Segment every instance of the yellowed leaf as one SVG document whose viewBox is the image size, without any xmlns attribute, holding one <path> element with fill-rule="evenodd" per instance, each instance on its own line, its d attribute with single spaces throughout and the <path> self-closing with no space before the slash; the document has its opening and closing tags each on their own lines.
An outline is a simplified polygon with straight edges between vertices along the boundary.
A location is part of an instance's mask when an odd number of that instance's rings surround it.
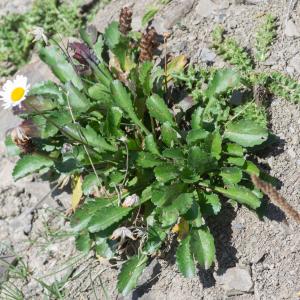
<svg viewBox="0 0 300 300">
<path fill-rule="evenodd" d="M 172 233 L 177 233 L 178 235 L 178 239 L 179 241 L 184 239 L 187 235 L 189 232 L 189 223 L 183 218 L 181 218 L 179 223 L 173 226 L 172 231 Z"/>
<path fill-rule="evenodd" d="M 188 61 L 185 55 L 180 55 L 175 57 L 168 63 L 167 68 L 167 81 L 173 80 L 172 79 L 172 74 L 178 72 L 182 71 L 185 67 Z"/>
<path fill-rule="evenodd" d="M 81 176 L 75 176 L 73 179 L 73 188 L 72 195 L 71 204 L 73 211 L 75 211 L 79 204 L 83 194 L 82 189 L 82 180 Z"/>
<path fill-rule="evenodd" d="M 129 73 L 136 65 L 130 56 L 127 55 L 125 59 L 125 62 L 124 69 L 126 73 Z"/>
</svg>

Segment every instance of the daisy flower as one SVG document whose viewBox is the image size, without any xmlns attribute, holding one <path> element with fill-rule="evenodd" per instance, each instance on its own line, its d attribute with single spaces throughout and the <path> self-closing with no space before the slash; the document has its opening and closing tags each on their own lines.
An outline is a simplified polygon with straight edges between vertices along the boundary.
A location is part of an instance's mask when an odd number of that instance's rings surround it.
<svg viewBox="0 0 300 300">
<path fill-rule="evenodd" d="M 40 41 L 43 40 L 47 46 L 48 42 L 48 39 L 45 33 L 43 28 L 42 27 L 34 26 L 32 30 L 29 33 L 33 35 L 34 37 L 33 43 L 34 42 Z"/>
<path fill-rule="evenodd" d="M 2 91 L 0 91 L 0 101 L 4 101 L 3 107 L 6 109 L 13 107 L 18 106 L 22 103 L 21 102 L 25 100 L 29 90 L 30 84 L 29 86 L 28 81 L 26 77 L 21 75 L 17 75 L 15 79 L 13 81 L 9 80 L 3 85 Z"/>
</svg>

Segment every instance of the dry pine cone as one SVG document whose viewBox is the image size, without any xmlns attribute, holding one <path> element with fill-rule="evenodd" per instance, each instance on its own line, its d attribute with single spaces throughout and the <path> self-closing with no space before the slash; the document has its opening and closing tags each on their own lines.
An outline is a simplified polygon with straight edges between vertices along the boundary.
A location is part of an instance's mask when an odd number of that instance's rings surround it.
<svg viewBox="0 0 300 300">
<path fill-rule="evenodd" d="M 144 34 L 143 32 L 142 38 L 140 44 L 140 53 L 139 58 L 140 62 L 151 61 L 153 58 L 154 52 L 156 49 L 158 45 L 157 40 L 157 34 L 156 30 L 152 27 L 147 27 L 147 28 Z"/>
<path fill-rule="evenodd" d="M 132 12 L 131 8 L 127 7 L 123 7 L 121 10 L 121 12 L 119 18 L 119 28 L 120 32 L 126 35 L 131 31 L 132 27 L 131 28 L 132 16 Z"/>
</svg>

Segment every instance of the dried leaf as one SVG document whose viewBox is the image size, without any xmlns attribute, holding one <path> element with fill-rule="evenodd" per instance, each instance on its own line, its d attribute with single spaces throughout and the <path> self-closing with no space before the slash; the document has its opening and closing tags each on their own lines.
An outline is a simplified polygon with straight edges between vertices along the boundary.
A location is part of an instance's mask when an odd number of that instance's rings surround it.
<svg viewBox="0 0 300 300">
<path fill-rule="evenodd" d="M 75 211 L 79 204 L 82 196 L 83 195 L 82 188 L 82 180 L 81 176 L 77 176 L 73 178 L 74 187 L 72 192 L 72 196 L 71 203 L 73 211 Z"/>
</svg>

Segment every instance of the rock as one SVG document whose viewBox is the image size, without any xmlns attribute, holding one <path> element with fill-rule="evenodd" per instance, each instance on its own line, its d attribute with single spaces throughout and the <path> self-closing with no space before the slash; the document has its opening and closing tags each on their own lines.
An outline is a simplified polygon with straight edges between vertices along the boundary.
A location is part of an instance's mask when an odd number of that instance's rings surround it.
<svg viewBox="0 0 300 300">
<path fill-rule="evenodd" d="M 200 0 L 198 4 L 195 9 L 197 14 L 201 17 L 207 17 L 213 14 L 214 10 L 217 9 L 217 5 L 213 2 L 210 0 Z"/>
<path fill-rule="evenodd" d="M 288 66 L 287 68 L 286 66 L 286 72 L 291 76 L 293 76 L 295 71 L 296 70 L 292 67 Z"/>
<path fill-rule="evenodd" d="M 0 285 L 1 287 L 1 283 L 7 280 L 7 277 L 10 266 L 15 264 L 17 261 L 16 257 L 12 254 L 7 254 L 3 256 L 1 256 L 0 263 Z"/>
<path fill-rule="evenodd" d="M 229 292 L 234 291 L 249 292 L 252 290 L 253 286 L 252 278 L 248 269 L 244 267 L 237 266 L 229 269 L 227 269 L 225 273 L 219 276 L 218 275 L 214 275 L 215 278 L 217 282 L 223 286 L 224 290 L 228 291 Z"/>
<path fill-rule="evenodd" d="M 300 54 L 296 54 L 290 61 L 289 66 L 294 68 L 299 74 L 300 72 Z"/>
<path fill-rule="evenodd" d="M 103 32 L 109 23 L 115 20 L 118 20 L 121 8 L 124 6 L 131 6 L 133 11 L 132 26 L 133 30 L 141 30 L 141 22 L 142 18 L 147 11 L 148 7 L 152 5 L 157 6 L 157 2 L 153 0 L 135 1 L 131 0 L 127 1 L 121 0 L 116 0 L 118 1 L 113 1 L 97 14 L 92 23 L 96 27 L 98 31 Z M 162 8 L 155 18 L 154 17 L 153 25 L 157 31 L 161 34 L 168 30 L 177 23 L 190 11 L 194 4 L 194 0 L 174 0 L 169 4 Z"/>
<path fill-rule="evenodd" d="M 0 187 L 6 187 L 15 183 L 14 182 L 12 175 L 12 172 L 15 165 L 16 164 L 7 159 L 2 159 L 1 162 L 0 176 L 1 180 L 0 183 Z M 0 131 L 1 133 L 1 128 Z"/>
<path fill-rule="evenodd" d="M 1 0 L 0 3 L 0 16 L 3 16 L 8 14 L 9 13 L 16 13 L 21 14 L 27 12 L 31 7 L 34 0 Z"/>
<path fill-rule="evenodd" d="M 47 65 L 47 64 L 42 61 L 35 53 L 29 63 L 20 68 L 19 72 L 17 73 L 27 77 L 31 86 L 38 82 L 49 80 L 51 80 L 57 82 L 57 78 L 55 77 L 50 69 Z"/>
<path fill-rule="evenodd" d="M 162 14 L 159 14 L 154 20 L 153 25 L 156 29 L 159 34 L 163 34 L 165 32 L 169 30 L 177 23 L 186 15 L 190 12 L 193 6 L 194 2 L 194 0 L 176 0 L 178 1 L 173 1 L 163 10 Z"/>
<path fill-rule="evenodd" d="M 200 53 L 200 59 L 204 62 L 210 62 L 210 63 L 215 61 L 216 55 L 213 51 L 207 48 L 204 48 L 199 51 Z"/>
<path fill-rule="evenodd" d="M 103 32 L 109 23 L 113 21 L 118 20 L 121 8 L 125 6 L 131 6 L 133 10 L 133 15 L 132 26 L 135 31 L 141 29 L 141 20 L 146 12 L 148 7 L 155 4 L 157 2 L 154 0 L 135 1 L 133 0 L 114 0 L 109 3 L 105 8 L 99 11 L 96 15 L 92 23 L 96 27 L 99 32 Z"/>
<path fill-rule="evenodd" d="M 292 20 L 288 20 L 288 21 L 285 28 L 285 32 L 284 32 L 286 36 L 291 37 L 298 37 L 300 36 L 300 32 L 298 28 Z"/>
<path fill-rule="evenodd" d="M 233 93 L 230 100 L 230 103 L 236 106 L 240 105 L 242 103 L 244 94 L 240 91 L 233 91 Z"/>
</svg>

